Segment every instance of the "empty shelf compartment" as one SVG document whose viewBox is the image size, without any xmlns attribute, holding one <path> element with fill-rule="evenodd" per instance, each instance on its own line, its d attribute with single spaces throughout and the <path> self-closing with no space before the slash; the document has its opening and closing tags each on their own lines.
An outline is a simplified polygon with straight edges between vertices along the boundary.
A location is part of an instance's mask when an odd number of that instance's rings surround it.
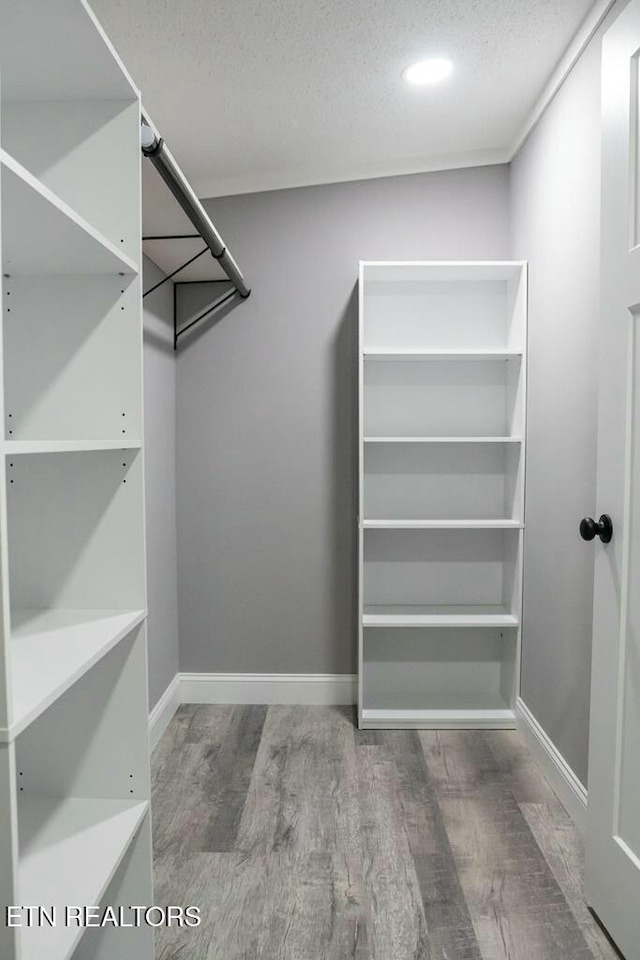
<svg viewBox="0 0 640 960">
<path fill-rule="evenodd" d="M 522 461 L 519 445 L 494 443 L 474 443 L 386 444 L 365 444 L 363 469 L 364 517 L 372 523 L 375 519 L 429 521 L 443 520 L 476 521 L 502 520 L 518 522 L 519 498 L 522 481 Z"/>
<path fill-rule="evenodd" d="M 11 734 L 16 736 L 100 659 L 144 619 L 144 610 L 133 611 L 77 610 L 52 609 L 48 610 L 12 610 L 11 675 L 11 693 L 12 711 Z"/>
<path fill-rule="evenodd" d="M 364 432 L 366 437 L 385 436 L 516 436 L 522 433 L 522 395 L 519 359 L 489 360 L 481 364 L 469 359 L 427 364 L 420 360 L 381 360 L 365 356 L 363 388 Z"/>
<path fill-rule="evenodd" d="M 55 910 L 56 926 L 51 928 L 45 921 L 40 926 L 21 928 L 22 960 L 67 960 L 84 931 L 73 923 L 65 923 L 65 909 L 70 906 L 98 904 L 148 811 L 148 803 L 109 799 L 29 797 L 21 799 L 19 805 L 19 839 L 20 843 L 19 884 L 22 904 L 42 905 L 48 911 Z"/>
<path fill-rule="evenodd" d="M 522 322 L 523 289 L 521 264 L 515 263 L 466 263 L 408 262 L 402 263 L 366 262 L 362 264 L 361 293 L 364 308 L 363 345 L 365 353 L 372 351 L 435 350 L 452 353 L 457 350 L 502 351 L 520 351 L 524 344 L 524 328 Z"/>
<path fill-rule="evenodd" d="M 480 711 L 501 714 L 504 721 L 513 707 L 517 637 L 517 630 L 493 628 L 401 630 L 389 629 L 365 630 L 363 653 L 363 711 L 430 711 L 433 716 L 447 714 L 450 720 L 461 726 L 473 719 L 471 714 Z"/>
<path fill-rule="evenodd" d="M 466 609 L 471 615 L 479 608 L 506 615 L 519 609 L 520 579 L 519 529 L 481 529 L 392 530 L 365 529 L 363 552 L 363 605 L 365 610 L 399 608 L 398 612 L 408 615 L 412 607 L 417 615 L 430 615 L 434 608 L 454 608 L 458 616 Z"/>
<path fill-rule="evenodd" d="M 30 277 L 12 276 L 4 280 L 5 438 L 9 441 L 102 444 L 139 444 L 142 433 L 142 402 L 140 378 L 142 344 L 136 319 L 139 308 L 139 279 L 114 275 Z"/>
</svg>

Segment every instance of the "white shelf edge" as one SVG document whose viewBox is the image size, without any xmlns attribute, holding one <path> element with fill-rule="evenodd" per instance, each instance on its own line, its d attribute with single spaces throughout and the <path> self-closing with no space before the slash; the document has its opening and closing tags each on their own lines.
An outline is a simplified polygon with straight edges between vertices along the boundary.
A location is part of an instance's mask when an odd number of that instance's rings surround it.
<svg viewBox="0 0 640 960">
<path fill-rule="evenodd" d="M 49 453 L 82 452 L 93 452 L 107 450 L 141 450 L 141 442 L 138 438 L 134 440 L 89 440 L 85 441 L 75 440 L 37 440 L 33 441 L 21 440 L 5 440 L 2 444 L 5 455 L 10 456 Z"/>
<path fill-rule="evenodd" d="M 516 727 L 515 713 L 512 709 L 495 707 L 495 709 L 461 709 L 405 710 L 363 708 L 360 725 L 361 729 L 391 728 L 406 729 L 454 729 L 475 728 L 482 729 L 503 728 L 510 729 Z"/>
<path fill-rule="evenodd" d="M 120 250 L 106 237 L 16 160 L 7 151 L 0 147 L 0 167 L 5 167 L 9 170 L 28 187 L 54 208 L 64 217 L 87 235 L 118 261 L 114 266 L 115 271 L 118 265 L 127 274 L 138 275 L 140 267 L 134 261 Z"/>
<path fill-rule="evenodd" d="M 33 816 L 38 824 L 44 821 L 44 834 L 46 838 L 47 811 L 58 820 L 57 836 L 50 838 L 48 843 L 41 836 L 40 844 L 21 857 L 18 871 L 22 901 L 26 904 L 56 905 L 60 907 L 82 904 L 99 904 L 148 813 L 150 805 L 148 801 L 113 800 L 74 798 L 23 797 L 20 802 L 22 808 L 19 817 L 23 827 L 26 818 Z M 47 960 L 66 960 L 71 956 L 84 932 L 84 928 L 64 927 L 60 924 L 55 928 L 40 927 L 24 928 L 20 931 L 22 960 L 40 960 L 46 950 Z M 95 872 L 98 850 L 102 855 L 104 869 L 88 883 L 79 876 L 80 854 L 89 861 L 89 868 L 84 864 L 86 873 Z M 69 872 L 69 864 L 73 865 L 71 875 L 75 881 L 72 889 L 65 892 L 64 881 Z M 57 935 L 58 943 L 53 946 L 47 942 L 49 934 Z M 101 845 L 98 836 L 101 828 L 105 836 Z M 45 878 L 51 880 L 52 888 L 48 891 Z M 90 811 L 92 815 L 87 824 L 87 815 Z"/>
<path fill-rule="evenodd" d="M 369 358 L 383 361 L 426 360 L 502 360 L 522 358 L 524 354 L 522 350 L 441 350 L 399 350 L 363 349 L 363 355 L 365 359 Z"/>
<path fill-rule="evenodd" d="M 359 265 L 363 267 L 374 266 L 397 267 L 433 267 L 437 268 L 444 267 L 483 267 L 499 268 L 506 267 L 522 267 L 528 264 L 528 260 L 520 259 L 512 260 L 360 260 Z"/>
<path fill-rule="evenodd" d="M 515 530 L 524 528 L 524 523 L 520 521 L 503 519 L 493 520 L 409 520 L 366 519 L 362 521 L 363 529 L 387 529 L 391 530 L 430 529 L 472 530 L 481 529 L 511 529 Z"/>
<path fill-rule="evenodd" d="M 81 0 L 81 5 L 94 28 L 108 52 L 119 72 L 124 78 L 131 91 L 132 100 L 140 100 L 141 93 L 117 52 L 93 10 L 91 8 L 86 0 Z"/>
<path fill-rule="evenodd" d="M 89 656 L 75 658 L 68 671 L 33 703 L 16 715 L 12 716 L 9 726 L 0 728 L 0 742 L 10 742 L 16 738 L 50 706 L 61 697 L 105 656 L 137 627 L 146 618 L 146 611 L 143 609 L 130 611 L 115 610 L 107 611 L 93 611 L 95 613 L 110 614 L 114 617 L 124 618 L 118 629 L 112 632 L 94 648 Z M 14 645 L 27 640 L 28 635 L 15 637 L 12 630 L 11 647 L 11 656 L 15 656 Z M 18 699 L 17 692 L 14 687 L 12 699 L 14 710 Z M 88 622 L 75 625 L 88 630 Z M 65 627 L 54 628 L 63 632 Z"/>
<path fill-rule="evenodd" d="M 430 282 L 442 280 L 445 271 L 448 279 L 453 278 L 462 282 L 504 281 L 520 276 L 527 261 L 451 261 L 447 260 L 437 261 L 362 261 L 358 262 L 360 275 L 365 284 L 383 281 L 390 282 L 389 269 L 397 272 L 391 278 L 391 282 L 400 282 L 411 281 Z M 380 267 L 385 272 L 379 276 Z"/>
<path fill-rule="evenodd" d="M 498 444 L 507 443 L 522 444 L 522 437 L 470 437 L 408 436 L 363 436 L 363 443 L 367 444 L 372 443 L 460 443 L 489 443 Z"/>
<path fill-rule="evenodd" d="M 512 614 L 398 614 L 382 613 L 378 614 L 364 613 L 362 617 L 362 626 L 366 628 L 411 628 L 428 627 L 451 628 L 493 627 L 515 628 L 519 626 L 519 618 Z"/>
</svg>

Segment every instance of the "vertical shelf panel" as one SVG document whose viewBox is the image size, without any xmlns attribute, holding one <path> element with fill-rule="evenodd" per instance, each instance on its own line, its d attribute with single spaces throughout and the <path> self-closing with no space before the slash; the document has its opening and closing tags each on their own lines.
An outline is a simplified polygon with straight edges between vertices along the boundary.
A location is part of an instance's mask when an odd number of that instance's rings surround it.
<svg viewBox="0 0 640 960">
<path fill-rule="evenodd" d="M 110 896 L 143 905 L 153 904 L 149 811 L 150 791 L 145 613 L 146 599 L 143 460 L 141 244 L 140 96 L 85 0 L 7 0 L 0 5 L 0 244 L 2 286 L 0 418 L 3 426 L 0 477 L 0 901 L 17 904 L 95 904 Z M 83 931 L 65 927 L 8 929 L 0 924 L 1 960 L 67 960 L 77 947 L 96 959 L 153 960 L 153 934 L 147 926 L 121 938 L 106 935 L 97 953 Z"/>
<path fill-rule="evenodd" d="M 513 726 L 519 675 L 526 411 L 526 266 L 519 262 L 363 262 L 360 266 L 359 347 L 359 668 L 359 723 L 364 727 Z"/>
<path fill-rule="evenodd" d="M 0 743 L 0 909 L 6 905 L 19 904 L 18 869 L 19 860 L 18 847 L 18 825 L 16 783 L 15 748 L 13 743 Z M 18 955 L 17 929 L 6 927 L 3 916 L 0 925 L 0 957 L 11 960 Z"/>
<path fill-rule="evenodd" d="M 10 650 L 11 638 L 10 613 L 9 568 L 7 508 L 6 487 L 6 475 L 2 461 L 0 456 L 0 728 L 8 728 L 12 710 L 10 662 Z M 3 398 L 0 398 L 0 409 L 3 409 Z"/>
</svg>

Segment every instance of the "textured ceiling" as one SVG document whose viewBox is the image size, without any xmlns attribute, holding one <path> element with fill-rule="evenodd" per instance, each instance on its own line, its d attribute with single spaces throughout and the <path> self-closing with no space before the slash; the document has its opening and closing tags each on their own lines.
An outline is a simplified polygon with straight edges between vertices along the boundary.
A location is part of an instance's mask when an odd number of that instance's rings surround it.
<svg viewBox="0 0 640 960">
<path fill-rule="evenodd" d="M 200 197 L 502 160 L 554 68 L 592 4 L 590 0 L 226 0 L 91 0 L 92 6 L 142 92 L 144 104 Z M 400 78 L 406 64 L 430 55 L 448 55 L 455 63 L 455 74 L 439 87 L 409 88 Z"/>
</svg>

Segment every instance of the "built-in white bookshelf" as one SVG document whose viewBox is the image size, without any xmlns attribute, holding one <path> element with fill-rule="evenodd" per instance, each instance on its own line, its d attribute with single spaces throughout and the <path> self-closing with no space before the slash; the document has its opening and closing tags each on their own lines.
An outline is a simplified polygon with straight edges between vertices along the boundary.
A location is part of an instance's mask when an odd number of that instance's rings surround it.
<svg viewBox="0 0 640 960">
<path fill-rule="evenodd" d="M 0 895 L 0 956 L 5 960 L 65 960 L 70 957 L 103 960 L 153 960 L 153 939 L 150 927 L 85 930 L 64 925 L 8 927 L 4 922 L 5 905 L 56 907 L 73 906 L 152 904 L 148 721 L 142 427 L 142 351 L 139 94 L 84 0 L 11 0 L 0 7 L 0 204 L 2 284 L 0 423 Z"/>
<path fill-rule="evenodd" d="M 359 284 L 359 718 L 360 727 L 512 727 L 519 680 L 526 422 L 526 264 L 519 262 L 361 262 Z"/>
</svg>

